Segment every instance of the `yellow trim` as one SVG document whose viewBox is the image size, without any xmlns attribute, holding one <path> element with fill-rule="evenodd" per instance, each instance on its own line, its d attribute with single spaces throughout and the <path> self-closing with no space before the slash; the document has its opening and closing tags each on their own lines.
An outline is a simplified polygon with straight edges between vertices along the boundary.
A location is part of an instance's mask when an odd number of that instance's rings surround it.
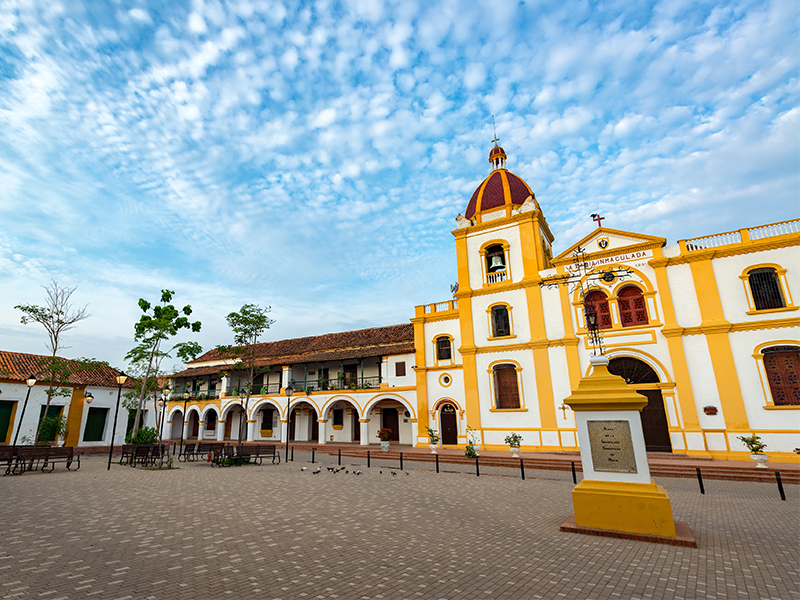
<svg viewBox="0 0 800 600">
<path fill-rule="evenodd" d="M 612 235 L 631 239 L 631 244 L 621 248 L 609 249 L 599 252 L 587 253 L 587 259 L 594 260 L 617 255 L 626 252 L 659 249 L 666 245 L 666 238 L 652 236 L 604 227 L 596 229 L 562 252 L 552 260 L 554 265 L 559 266 L 573 262 L 573 253 L 578 246 L 585 247 L 591 239 L 599 235 L 607 236 Z"/>
<path fill-rule="evenodd" d="M 603 342 L 603 347 L 608 348 L 612 348 L 625 347 L 633 345 L 648 345 L 657 343 L 657 339 L 654 331 L 640 331 L 635 334 L 639 335 L 646 333 L 650 333 L 650 339 L 645 341 L 636 341 L 624 340 L 618 343 L 609 343 L 606 341 Z M 583 338 L 584 342 L 584 347 L 586 350 L 590 350 L 596 347 L 594 344 L 590 343 L 589 336 Z M 629 337 L 622 332 L 617 335 L 602 336 L 607 339 L 617 337 Z"/>
<path fill-rule="evenodd" d="M 463 370 L 463 365 L 455 365 L 449 366 L 443 365 L 445 366 L 416 367 L 415 371 L 419 372 L 434 371 L 457 370 Z M 392 390 L 403 389 L 405 388 L 393 387 Z M 415 388 L 412 386 L 407 389 L 412 390 Z"/>
<path fill-rule="evenodd" d="M 15 430 L 15 421 L 17 409 L 20 402 L 17 400 L 11 401 L 13 405 L 10 416 L 9 423 L 5 438 L 5 444 L 10 445 L 12 440 L 12 435 Z"/>
<path fill-rule="evenodd" d="M 792 233 L 755 240 L 745 239 L 748 229 L 744 229 L 743 242 L 724 245 L 710 249 L 688 250 L 687 245 L 687 240 L 678 240 L 681 253 L 678 257 L 660 258 L 650 262 L 651 266 L 655 266 L 654 262 L 662 263 L 667 266 L 690 263 L 696 260 L 701 260 L 726 257 L 800 245 L 800 233 Z"/>
<path fill-rule="evenodd" d="M 84 397 L 86 386 L 73 387 L 71 396 L 69 409 L 67 415 L 67 433 L 65 439 L 65 446 L 77 447 L 82 436 L 81 426 L 83 420 L 84 404 L 85 404 Z"/>
<path fill-rule="evenodd" d="M 800 349 L 800 341 L 796 340 L 775 340 L 762 343 L 755 347 L 752 357 L 756 360 L 756 365 L 766 405 L 761 408 L 768 410 L 773 410 L 800 409 L 800 405 L 775 405 L 773 400 L 771 386 L 770 386 L 763 360 L 764 356 L 762 352 L 764 349 L 776 346 L 792 346 Z"/>
<path fill-rule="evenodd" d="M 509 359 L 502 359 L 491 362 L 487 370 L 489 382 L 489 388 L 491 404 L 489 408 L 490 412 L 522 412 L 527 411 L 525 404 L 521 372 L 522 374 L 522 367 L 517 361 Z M 500 408 L 496 408 L 496 401 L 494 385 L 494 367 L 501 364 L 514 364 L 517 377 L 518 390 L 520 406 L 514 409 Z"/>
<path fill-rule="evenodd" d="M 272 437 L 273 433 L 273 429 L 265 430 L 261 429 L 260 432 L 260 436 L 263 437 Z"/>
<path fill-rule="evenodd" d="M 443 387 L 449 387 L 453 382 L 453 376 L 448 373 L 444 373 L 439 376 L 439 384 Z M 449 382 L 446 383 L 442 380 L 446 377 L 447 377 L 449 378 Z"/>
<path fill-rule="evenodd" d="M 456 349 L 453 336 L 446 333 L 441 333 L 432 335 L 433 352 L 432 355 L 435 365 L 439 366 L 440 365 L 450 366 L 455 364 Z M 450 345 L 450 349 L 451 359 L 438 359 L 438 340 L 441 338 L 448 338 Z"/>
</svg>

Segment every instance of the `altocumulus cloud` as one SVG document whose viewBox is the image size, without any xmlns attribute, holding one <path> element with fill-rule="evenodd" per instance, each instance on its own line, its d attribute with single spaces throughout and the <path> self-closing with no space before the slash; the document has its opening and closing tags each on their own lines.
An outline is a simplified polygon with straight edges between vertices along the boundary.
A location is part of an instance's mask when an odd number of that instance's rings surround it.
<svg viewBox="0 0 800 600">
<path fill-rule="evenodd" d="M 602 211 L 609 225 L 678 239 L 796 216 L 800 155 L 798 112 L 797 2 L 643 3 L 393 2 L 290 3 L 277 1 L 68 3 L 0 1 L 0 220 L 0 269 L 5 299 L 0 308 L 0 348 L 39 352 L 44 348 L 38 332 L 20 326 L 12 305 L 41 300 L 40 285 L 52 277 L 75 286 L 94 316 L 71 335 L 75 355 L 99 355 L 119 365 L 130 340 L 138 296 L 156 297 L 161 287 L 173 288 L 206 324 L 200 342 L 208 346 L 228 339 L 222 315 L 246 302 L 274 305 L 276 338 L 406 321 L 414 304 L 443 300 L 455 275 L 451 228 L 473 189 L 487 174 L 493 115 L 511 168 L 534 188 L 562 249 L 592 228 L 588 213 Z"/>
</svg>

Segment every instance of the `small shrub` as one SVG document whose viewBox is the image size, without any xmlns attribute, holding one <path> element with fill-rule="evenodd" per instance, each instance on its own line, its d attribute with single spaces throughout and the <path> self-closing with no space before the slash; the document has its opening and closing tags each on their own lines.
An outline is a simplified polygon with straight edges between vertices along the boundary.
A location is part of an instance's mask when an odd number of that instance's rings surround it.
<svg viewBox="0 0 800 600">
<path fill-rule="evenodd" d="M 139 429 L 135 438 L 130 437 L 132 432 L 130 432 L 126 435 L 125 442 L 127 444 L 156 444 L 158 441 L 158 430 L 154 427 L 143 427 Z"/>
</svg>

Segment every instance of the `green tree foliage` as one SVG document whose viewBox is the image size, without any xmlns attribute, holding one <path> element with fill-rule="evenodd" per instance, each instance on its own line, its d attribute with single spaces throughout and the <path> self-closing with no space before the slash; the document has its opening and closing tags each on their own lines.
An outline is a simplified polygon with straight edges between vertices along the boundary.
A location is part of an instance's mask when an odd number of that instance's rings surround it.
<svg viewBox="0 0 800 600">
<path fill-rule="evenodd" d="M 230 370 L 238 372 L 240 388 L 244 386 L 246 393 L 242 416 L 239 421 L 239 444 L 241 444 L 244 424 L 249 408 L 249 400 L 253 390 L 253 382 L 256 374 L 268 370 L 268 368 L 259 369 L 256 365 L 257 353 L 256 346 L 263 335 L 275 321 L 268 317 L 271 307 L 262 307 L 252 304 L 244 304 L 238 312 L 229 313 L 226 319 L 234 334 L 234 346 L 218 346 L 217 350 L 235 361 Z"/>
<path fill-rule="evenodd" d="M 44 415 L 48 414 L 52 399 L 56 397 L 70 397 L 69 378 L 77 371 L 92 369 L 108 365 L 104 362 L 86 358 L 67 360 L 56 355 L 68 347 L 63 345 L 62 335 L 75 327 L 77 323 L 88 318 L 87 307 L 74 308 L 70 299 L 76 288 L 64 287 L 53 279 L 48 286 L 43 286 L 46 292 L 44 305 L 17 305 L 13 308 L 22 311 L 21 324 L 38 323 L 44 328 L 48 336 L 46 346 L 51 355 L 40 361 L 38 371 L 34 376 L 49 383 Z M 38 442 L 42 426 L 37 427 L 34 443 Z"/>
<path fill-rule="evenodd" d="M 148 392 L 157 381 L 157 373 L 161 360 L 173 351 L 184 362 L 194 359 L 203 349 L 195 342 L 183 342 L 176 344 L 167 352 L 162 347 L 168 340 L 176 335 L 184 328 L 198 333 L 201 328 L 201 321 L 190 322 L 188 317 L 192 314 L 191 305 L 186 305 L 180 310 L 170 303 L 175 293 L 174 291 L 163 289 L 160 304 L 153 305 L 140 297 L 138 304 L 143 314 L 134 326 L 135 332 L 134 340 L 139 343 L 126 355 L 126 360 L 136 368 L 143 370 L 132 435 L 135 439 L 138 432 L 144 400 Z"/>
</svg>

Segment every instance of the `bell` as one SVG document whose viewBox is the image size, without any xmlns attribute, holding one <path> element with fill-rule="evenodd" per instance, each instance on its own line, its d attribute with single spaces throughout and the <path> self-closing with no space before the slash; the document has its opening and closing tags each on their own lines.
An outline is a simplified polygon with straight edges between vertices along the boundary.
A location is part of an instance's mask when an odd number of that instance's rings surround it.
<svg viewBox="0 0 800 600">
<path fill-rule="evenodd" d="M 505 269 L 505 267 L 502 256 L 496 255 L 491 258 L 491 262 L 489 267 L 489 271 L 492 272 Z"/>
</svg>

